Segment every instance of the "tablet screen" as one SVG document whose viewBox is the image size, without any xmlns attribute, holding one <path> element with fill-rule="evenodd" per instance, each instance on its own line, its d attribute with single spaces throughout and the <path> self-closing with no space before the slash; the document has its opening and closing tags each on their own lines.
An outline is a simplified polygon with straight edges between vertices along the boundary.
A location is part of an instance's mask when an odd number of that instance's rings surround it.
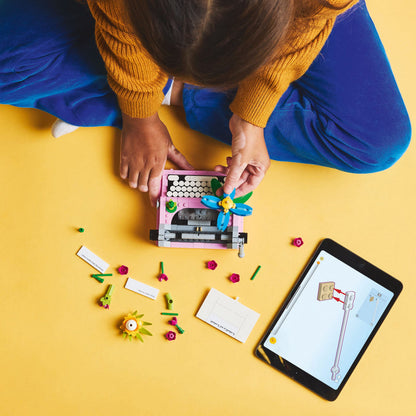
<svg viewBox="0 0 416 416">
<path fill-rule="evenodd" d="M 338 259 L 324 250 L 320 250 L 315 261 L 264 342 L 263 346 L 322 382 L 333 389 L 337 390 L 394 296 L 392 292 Z"/>
</svg>

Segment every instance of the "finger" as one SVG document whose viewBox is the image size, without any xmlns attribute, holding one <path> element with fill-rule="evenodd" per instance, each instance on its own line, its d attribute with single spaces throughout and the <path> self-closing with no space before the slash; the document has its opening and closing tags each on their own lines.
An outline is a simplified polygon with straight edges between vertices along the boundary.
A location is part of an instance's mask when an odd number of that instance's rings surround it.
<svg viewBox="0 0 416 416">
<path fill-rule="evenodd" d="M 235 187 L 236 189 L 236 196 L 238 196 L 243 195 L 241 191 L 241 186 L 248 181 L 250 174 L 246 169 L 242 174 L 240 178 Z"/>
<path fill-rule="evenodd" d="M 139 176 L 140 172 L 139 169 L 135 168 L 134 169 L 130 167 L 128 173 L 128 178 L 129 186 L 134 189 L 137 188 L 138 184 Z"/>
<path fill-rule="evenodd" d="M 261 182 L 265 176 L 264 172 L 262 172 L 256 175 L 249 175 L 248 179 L 243 183 L 241 185 L 237 190 L 238 195 L 245 195 L 250 192 L 255 190 Z"/>
<path fill-rule="evenodd" d="M 143 192 L 147 192 L 148 190 L 149 173 L 150 173 L 149 169 L 145 168 L 141 170 L 139 175 L 138 186 L 139 191 Z"/>
<path fill-rule="evenodd" d="M 153 207 L 155 207 L 160 194 L 162 170 L 159 171 L 153 170 L 152 171 L 149 178 L 148 185 L 150 202 Z"/>
<path fill-rule="evenodd" d="M 127 179 L 129 171 L 129 169 L 128 162 L 123 158 L 121 154 L 120 155 L 120 165 L 119 170 L 120 176 L 123 180 Z"/>
<path fill-rule="evenodd" d="M 246 169 L 242 174 L 241 176 L 235 185 L 236 192 L 235 196 L 237 197 L 243 195 L 241 191 L 240 190 L 241 186 L 246 182 L 250 174 L 249 173 Z M 223 189 L 220 190 L 223 191 Z"/>
<path fill-rule="evenodd" d="M 127 179 L 129 175 L 129 164 L 127 160 L 126 156 L 124 156 L 122 151 L 120 149 L 120 178 L 123 179 Z"/>
<path fill-rule="evenodd" d="M 217 165 L 214 167 L 214 171 L 221 173 L 226 174 L 228 170 L 228 168 L 222 165 Z"/>
<path fill-rule="evenodd" d="M 189 163 L 185 157 L 179 150 L 174 147 L 169 151 L 168 155 L 168 159 L 176 165 L 181 169 L 188 170 L 194 170 L 193 166 Z"/>
<path fill-rule="evenodd" d="M 246 167 L 246 164 L 240 165 L 232 164 L 229 169 L 224 185 L 224 193 L 230 194 L 239 184 L 240 179 Z"/>
</svg>

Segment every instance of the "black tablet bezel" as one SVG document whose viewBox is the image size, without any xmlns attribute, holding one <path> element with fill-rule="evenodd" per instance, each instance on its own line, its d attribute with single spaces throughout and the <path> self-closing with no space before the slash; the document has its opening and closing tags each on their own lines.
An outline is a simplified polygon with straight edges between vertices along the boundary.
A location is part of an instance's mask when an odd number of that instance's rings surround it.
<svg viewBox="0 0 416 416">
<path fill-rule="evenodd" d="M 403 287 L 402 283 L 396 279 L 334 241 L 330 239 L 323 239 L 315 250 L 310 259 L 277 313 L 255 350 L 255 355 L 262 360 L 327 400 L 332 401 L 336 399 L 345 385 L 362 356 L 398 297 Z M 393 297 L 359 353 L 345 376 L 338 389 L 335 390 L 296 366 L 264 347 L 264 344 L 273 328 L 297 290 L 303 280 L 314 263 L 317 257 L 322 250 L 324 250 L 338 259 L 366 276 L 370 279 L 394 293 Z"/>
</svg>

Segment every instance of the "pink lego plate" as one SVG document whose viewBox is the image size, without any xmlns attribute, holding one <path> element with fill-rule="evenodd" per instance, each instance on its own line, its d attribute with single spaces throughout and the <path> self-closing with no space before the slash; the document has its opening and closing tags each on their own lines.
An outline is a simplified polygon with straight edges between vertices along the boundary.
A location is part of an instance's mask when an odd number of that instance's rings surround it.
<svg viewBox="0 0 416 416">
<path fill-rule="evenodd" d="M 201 198 L 206 195 L 213 195 L 210 181 L 214 178 L 223 183 L 225 175 L 212 171 L 165 170 L 162 176 L 161 193 L 158 203 L 157 230 L 150 230 L 150 239 L 157 242 L 157 246 L 164 247 L 234 249 L 238 249 L 240 258 L 244 256 L 244 245 L 247 241 L 247 233 L 243 232 L 244 217 L 232 214 L 225 230 L 219 231 L 216 224 L 219 211 L 208 208 L 201 203 Z"/>
</svg>

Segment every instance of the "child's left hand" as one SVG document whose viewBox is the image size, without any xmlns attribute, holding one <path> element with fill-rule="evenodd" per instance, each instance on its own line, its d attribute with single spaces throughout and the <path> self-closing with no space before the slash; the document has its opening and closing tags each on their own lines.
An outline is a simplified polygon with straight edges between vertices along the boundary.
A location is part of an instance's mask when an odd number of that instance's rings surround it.
<svg viewBox="0 0 416 416">
<path fill-rule="evenodd" d="M 230 120 L 229 125 L 232 136 L 232 157 L 227 157 L 227 167 L 219 165 L 214 169 L 227 175 L 223 189 L 224 193 L 230 194 L 235 187 L 236 189 L 236 195 L 244 195 L 254 190 L 260 183 L 270 165 L 270 160 L 264 138 L 264 129 L 247 122 L 234 113 Z"/>
</svg>

